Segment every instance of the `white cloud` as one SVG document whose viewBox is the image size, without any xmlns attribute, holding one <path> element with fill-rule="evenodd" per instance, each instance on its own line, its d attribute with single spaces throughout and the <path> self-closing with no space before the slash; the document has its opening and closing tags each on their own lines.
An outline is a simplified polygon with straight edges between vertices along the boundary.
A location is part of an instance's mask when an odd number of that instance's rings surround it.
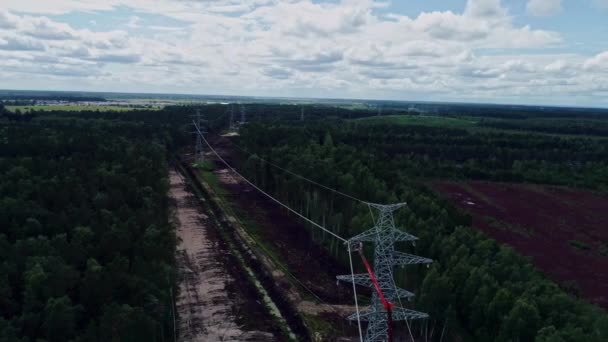
<svg viewBox="0 0 608 342">
<path fill-rule="evenodd" d="M 73 30 L 68 24 L 53 21 L 46 17 L 25 17 L 21 19 L 18 25 L 19 30 L 27 35 L 45 40 L 66 40 L 75 39 L 77 35 L 75 30 Z"/>
<path fill-rule="evenodd" d="M 584 68 L 588 70 L 599 71 L 604 71 L 608 72 L 608 51 L 607 51 L 600 53 L 584 62 Z"/>
<path fill-rule="evenodd" d="M 552 16 L 560 12 L 562 8 L 561 0 L 529 0 L 526 5 L 526 9 L 528 13 L 534 16 Z"/>
<path fill-rule="evenodd" d="M 521 94 L 545 96 L 551 91 L 569 92 L 598 91 L 589 84 L 591 70 L 597 73 L 592 82 L 607 81 L 605 56 L 588 57 L 567 54 L 545 55 L 538 53 L 563 42 L 559 33 L 516 24 L 500 0 L 468 0 L 461 11 L 424 12 L 414 16 L 386 12 L 386 2 L 367 0 L 346 0 L 322 3 L 305 0 L 228 0 L 206 1 L 144 0 L 109 0 L 102 2 L 90 0 L 54 0 L 53 4 L 23 0 L 4 0 L 9 11 L 0 10 L 0 67 L 4 75 L 0 87 L 11 88 L 14 82 L 39 82 L 56 85 L 62 77 L 71 80 L 65 84 L 82 84 L 92 89 L 249 94 L 254 95 L 396 97 L 418 96 L 426 98 L 507 98 Z M 49 15 L 74 11 L 95 11 L 100 15 L 112 15 L 116 6 L 128 6 L 131 17 L 115 30 L 99 31 L 102 24 L 94 25 L 96 30 L 78 29 Z M 181 20 L 182 26 L 164 26 L 148 20 L 148 13 Z M 36 70 L 49 78 L 34 77 Z M 525 53 L 521 48 L 532 49 L 534 53 Z M 31 83 L 30 88 L 37 88 L 39 83 Z M 495 50 L 493 54 L 485 54 L 488 49 Z"/>
<path fill-rule="evenodd" d="M 293 74 L 292 72 L 286 69 L 279 68 L 275 67 L 269 67 L 262 69 L 262 73 L 266 76 L 277 79 L 286 79 L 290 78 Z"/>
<path fill-rule="evenodd" d="M 126 26 L 130 28 L 140 28 L 141 26 L 142 20 L 140 17 L 136 16 L 131 16 L 128 21 L 127 25 Z"/>
<path fill-rule="evenodd" d="M 0 29 L 12 29 L 16 28 L 18 19 L 18 17 L 3 9 L 0 9 Z"/>
<path fill-rule="evenodd" d="M 467 0 L 466 6 L 464 12 L 465 16 L 477 18 L 490 19 L 500 19 L 504 18 L 507 14 L 506 10 L 501 4 L 501 0 Z"/>
<path fill-rule="evenodd" d="M 0 50 L 26 51 L 41 51 L 45 50 L 45 46 L 40 42 L 36 40 L 27 37 L 14 35 L 12 34 L 7 34 L 7 35 L 0 37 Z"/>
<path fill-rule="evenodd" d="M 424 13 L 420 14 L 413 23 L 414 27 L 423 32 L 429 34 L 432 38 L 448 40 L 466 41 L 477 40 L 485 38 L 490 34 L 490 22 L 483 19 L 471 18 L 467 16 L 458 15 L 449 11 L 447 12 L 438 12 Z"/>
</svg>

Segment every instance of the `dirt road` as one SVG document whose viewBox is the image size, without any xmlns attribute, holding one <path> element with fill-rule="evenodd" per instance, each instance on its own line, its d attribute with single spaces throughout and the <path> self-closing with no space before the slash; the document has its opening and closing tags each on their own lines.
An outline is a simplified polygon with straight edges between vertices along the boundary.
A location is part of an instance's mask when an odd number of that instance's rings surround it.
<svg viewBox="0 0 608 342">
<path fill-rule="evenodd" d="M 279 208 L 271 201 L 262 195 L 228 169 L 214 157 L 209 157 L 217 163 L 213 171 L 219 184 L 224 192 L 223 196 L 239 210 L 241 225 L 243 219 L 255 223 L 260 239 L 272 243 L 276 254 L 289 270 L 289 274 L 273 260 L 261 244 L 253 243 L 262 253 L 258 253 L 258 258 L 272 273 L 273 279 L 299 313 L 311 321 L 313 326 L 319 322 L 326 325 L 320 328 L 312 327 L 313 340 L 334 341 L 346 341 L 357 336 L 356 325 L 350 325 L 344 318 L 355 311 L 351 286 L 336 283 L 336 275 L 349 273 L 348 269 L 342 267 L 333 261 L 328 252 L 313 242 L 306 228 L 292 216 Z M 220 139 L 215 142 L 214 147 L 223 158 L 233 165 L 233 158 L 231 147 L 225 140 Z M 362 294 L 369 294 L 369 289 L 357 289 Z"/>
<path fill-rule="evenodd" d="M 240 279 L 234 275 L 234 268 L 229 257 L 229 251 L 213 233 L 213 222 L 201 211 L 200 203 L 188 189 L 183 176 L 173 169 L 170 173 L 170 196 L 174 202 L 175 215 L 177 227 L 177 234 L 180 240 L 177 250 L 177 262 L 179 269 L 179 290 L 176 302 L 178 317 L 177 326 L 179 341 L 274 341 L 271 328 L 263 323 L 267 318 L 262 306 L 254 298 L 242 292 L 243 286 Z"/>
</svg>

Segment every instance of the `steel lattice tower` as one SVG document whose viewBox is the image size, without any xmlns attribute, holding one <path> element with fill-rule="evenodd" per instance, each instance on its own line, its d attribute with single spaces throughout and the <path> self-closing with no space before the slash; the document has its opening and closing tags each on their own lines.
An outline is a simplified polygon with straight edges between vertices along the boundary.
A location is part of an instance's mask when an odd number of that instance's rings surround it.
<svg viewBox="0 0 608 342">
<path fill-rule="evenodd" d="M 244 108 L 243 104 L 240 104 L 241 117 L 240 124 L 242 124 L 246 123 L 246 117 L 245 106 Z"/>
<path fill-rule="evenodd" d="M 387 300 L 395 304 L 399 303 L 399 298 L 410 298 L 414 296 L 412 292 L 396 287 L 393 276 L 393 269 L 395 265 L 427 264 L 433 261 L 430 259 L 396 251 L 394 246 L 397 241 L 416 241 L 416 237 L 396 228 L 394 223 L 393 212 L 407 204 L 404 203 L 390 205 L 370 204 L 368 205 L 380 212 L 373 228 L 358 235 L 348 240 L 349 245 L 370 242 L 374 242 L 374 272 L 381 290 Z M 361 311 L 359 315 L 360 320 L 368 322 L 365 341 L 388 341 L 388 321 L 387 314 L 376 291 L 373 291 L 371 306 Z M 427 314 L 408 309 L 395 305 L 392 317 L 393 321 L 411 320 L 428 318 Z M 369 274 L 355 274 L 354 279 L 355 284 L 369 287 L 373 287 Z M 351 275 L 341 275 L 336 278 L 345 282 L 352 283 L 353 279 Z M 348 320 L 357 320 L 357 313 L 348 316 Z"/>
<path fill-rule="evenodd" d="M 196 142 L 195 153 L 194 158 L 195 156 L 195 161 L 203 163 L 204 159 L 204 153 L 203 146 L 202 133 L 205 133 L 201 125 L 203 121 L 206 121 L 201 118 L 200 110 L 197 109 L 195 117 L 195 130 L 194 134 L 196 134 Z M 201 134 L 199 134 L 197 130 L 200 130 Z"/>
<path fill-rule="evenodd" d="M 234 120 L 234 106 L 232 103 L 230 106 L 230 114 L 229 125 L 229 129 L 232 133 L 233 132 L 237 129 L 235 129 Z"/>
</svg>

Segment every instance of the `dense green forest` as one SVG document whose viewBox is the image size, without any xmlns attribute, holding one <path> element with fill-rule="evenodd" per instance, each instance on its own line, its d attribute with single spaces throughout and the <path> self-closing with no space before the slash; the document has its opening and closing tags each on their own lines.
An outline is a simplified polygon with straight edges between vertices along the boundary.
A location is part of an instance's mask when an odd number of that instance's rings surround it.
<svg viewBox="0 0 608 342">
<path fill-rule="evenodd" d="M 432 339 L 437 341 L 443 328 L 466 341 L 608 341 L 608 315 L 540 275 L 528 260 L 470 227 L 472 219 L 426 188 L 425 179 L 472 179 L 557 184 L 608 192 L 608 145 L 603 137 L 606 119 L 594 113 L 561 112 L 556 124 L 542 114 L 527 115 L 525 109 L 491 111 L 474 129 L 405 125 L 366 124 L 353 119 L 377 114 L 375 109 L 350 110 L 339 107 L 248 104 L 248 124 L 241 127 L 238 144 L 268 160 L 327 185 L 372 202 L 387 203 L 406 201 L 409 206 L 397 213 L 397 223 L 421 238 L 411 251 L 437 260 L 430 269 L 413 267 L 398 271 L 397 278 L 404 286 L 417 292 L 414 307 L 431 314 Z M 159 111 L 103 112 L 32 111 L 26 114 L 8 113 L 0 108 L 0 341 L 172 341 L 171 289 L 175 281 L 174 252 L 176 243 L 166 197 L 168 154 L 192 140 L 190 122 L 193 107 L 174 106 Z M 352 236 L 373 226 L 368 208 L 294 178 L 243 152 L 238 167 L 256 183 L 317 222 L 321 222 L 342 236 Z M 201 106 L 210 132 L 214 133 L 228 125 L 231 107 L 224 105 Z M 329 250 L 338 262 L 346 262 L 343 245 L 312 229 L 311 237 Z M 480 109 L 454 110 L 442 114 L 454 117 L 482 116 Z M 382 113 L 398 113 L 399 109 L 387 108 Z M 239 105 L 231 109 L 238 119 Z"/>
<path fill-rule="evenodd" d="M 371 202 L 383 203 L 408 202 L 408 208 L 397 213 L 397 223 L 420 238 L 414 252 L 437 260 L 429 270 L 414 267 L 398 271 L 397 276 L 408 288 L 417 289 L 416 308 L 430 313 L 436 341 L 444 325 L 452 333 L 467 341 L 608 341 L 608 315 L 600 309 L 575 298 L 536 271 L 529 261 L 472 228 L 470 217 L 456 210 L 425 187 L 424 179 L 434 178 L 463 178 L 552 183 L 608 190 L 608 150 L 605 140 L 553 136 L 541 134 L 510 134 L 502 132 L 471 132 L 466 130 L 436 127 L 381 125 L 368 125 L 338 120 L 326 120 L 295 125 L 282 123 L 252 124 L 243 127 L 238 143 L 256 154 L 241 154 L 241 168 L 253 181 L 317 222 L 321 222 L 342 236 L 353 236 L 373 226 L 366 207 L 302 181 L 271 166 L 258 158 L 286 167 L 314 180 Z M 311 229 L 312 238 L 328 248 L 337 259 L 343 258 L 343 246 L 329 236 Z"/>
<path fill-rule="evenodd" d="M 595 190 L 608 191 L 608 140 L 585 137 L 574 137 L 539 134 L 515 134 L 498 131 L 471 131 L 464 129 L 438 127 L 365 124 L 326 121 L 322 123 L 295 126 L 289 125 L 258 126 L 250 125 L 244 130 L 243 141 L 244 145 L 253 147 L 254 152 L 259 148 L 274 148 L 273 156 L 282 162 L 292 162 L 282 154 L 289 155 L 293 149 L 298 149 L 297 153 L 304 154 L 297 164 L 296 169 L 303 169 L 319 179 L 323 178 L 324 168 L 332 166 L 316 155 L 315 148 L 331 142 L 332 150 L 338 150 L 338 158 L 346 158 L 359 152 L 361 158 L 354 161 L 353 172 L 357 172 L 357 165 L 366 158 L 368 153 L 380 161 L 385 160 L 386 166 L 374 172 L 381 172 L 380 176 L 391 183 L 404 175 L 417 178 L 460 178 L 539 183 L 583 187 Z M 337 160 L 341 164 L 350 165 L 351 160 Z M 353 184 L 344 184 L 349 191 Z M 269 151 L 261 150 L 265 155 Z"/>
<path fill-rule="evenodd" d="M 525 118 L 527 119 L 513 120 L 498 119 L 490 120 L 486 119 L 480 122 L 479 126 L 508 130 L 527 131 L 531 131 L 547 133 L 581 135 L 588 135 L 608 137 L 608 120 L 604 119 L 599 119 L 553 118 Z"/>
<path fill-rule="evenodd" d="M 113 113 L 52 113 L 44 115 L 33 114 L 20 118 L 6 114 L 0 117 L 0 288 L 0 341 L 160 341 L 172 339 L 173 327 L 171 289 L 175 280 L 174 251 L 176 242 L 173 228 L 170 224 L 167 197 L 167 147 L 173 142 L 170 125 L 156 124 L 172 115 L 170 110 L 150 119 L 150 113 L 134 113 L 130 116 Z M 140 121 L 146 115 L 148 123 Z"/>
</svg>

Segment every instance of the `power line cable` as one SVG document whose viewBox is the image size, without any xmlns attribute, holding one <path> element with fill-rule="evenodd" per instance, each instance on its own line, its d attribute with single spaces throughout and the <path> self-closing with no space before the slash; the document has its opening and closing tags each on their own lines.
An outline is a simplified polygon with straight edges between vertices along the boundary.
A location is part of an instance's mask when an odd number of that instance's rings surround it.
<svg viewBox="0 0 608 342">
<path fill-rule="evenodd" d="M 282 167 L 267 160 L 256 155 L 255 155 L 255 159 L 256 158 L 276 168 L 294 176 L 315 185 L 335 193 L 364 204 L 369 204 L 370 202 L 362 200 L 354 196 L 350 195 L 338 190 L 334 189 L 301 175 Z M 254 156 L 253 153 L 240 146 L 229 139 L 218 134 L 222 138 L 227 141 L 235 147 L 240 150 L 251 156 Z"/>
<path fill-rule="evenodd" d="M 246 178 L 235 169 L 226 161 L 222 158 L 219 154 L 211 145 L 204 136 L 194 120 L 193 123 L 198 133 L 209 148 L 218 158 L 227 167 L 247 183 L 264 195 L 273 201 L 306 221 L 310 223 L 314 226 L 328 233 L 339 240 L 343 242 L 347 242 L 346 239 L 329 230 L 321 225 L 311 220 L 288 206 L 264 191 Z"/>
<path fill-rule="evenodd" d="M 363 342 L 363 338 L 360 317 L 360 312 L 359 308 L 355 282 L 354 275 L 354 271 L 351 252 L 351 244 L 347 243 L 348 247 L 349 263 L 350 264 L 351 278 L 354 296 L 355 305 L 358 328 L 359 337 L 361 342 Z"/>
<path fill-rule="evenodd" d="M 276 199 L 258 187 L 242 175 L 220 156 L 218 152 L 214 149 L 201 132 L 195 121 L 192 121 L 198 133 L 210 149 L 218 158 L 224 164 L 237 175 L 254 188 L 276 203 L 310 223 L 328 233 L 346 244 L 347 240 L 343 238 L 322 226 L 302 215 L 298 212 Z M 354 279 L 354 270 L 351 252 L 351 246 L 347 243 L 348 247 L 349 261 L 356 311 L 360 341 L 363 342 L 362 332 L 356 287 Z M 368 203 L 334 189 L 332 189 L 288 170 L 266 161 L 270 164 L 280 169 L 293 175 L 306 180 L 312 183 L 362 203 Z M 317 295 L 305 286 L 294 276 L 288 272 L 295 280 L 319 300 L 323 302 Z M 235 144 L 233 145 L 249 154 L 252 154 Z"/>
</svg>

